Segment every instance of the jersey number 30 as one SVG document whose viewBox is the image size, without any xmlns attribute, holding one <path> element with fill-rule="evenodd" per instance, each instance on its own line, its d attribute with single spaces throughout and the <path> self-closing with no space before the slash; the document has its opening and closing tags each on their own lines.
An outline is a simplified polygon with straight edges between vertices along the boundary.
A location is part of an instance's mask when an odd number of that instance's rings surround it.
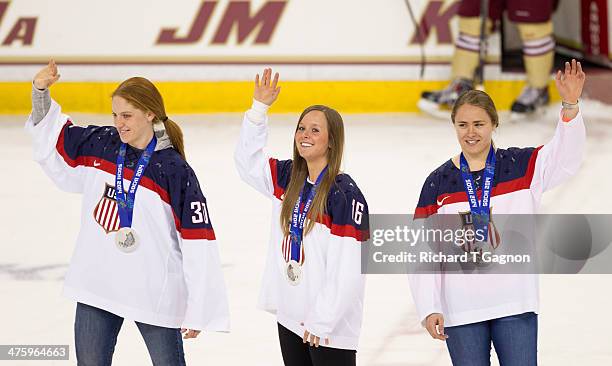
<svg viewBox="0 0 612 366">
<path fill-rule="evenodd" d="M 198 201 L 193 201 L 190 206 L 193 211 L 194 209 L 194 214 L 192 217 L 192 223 L 196 224 L 203 223 L 207 224 L 209 223 L 209 219 L 206 204 L 202 202 Z"/>
</svg>

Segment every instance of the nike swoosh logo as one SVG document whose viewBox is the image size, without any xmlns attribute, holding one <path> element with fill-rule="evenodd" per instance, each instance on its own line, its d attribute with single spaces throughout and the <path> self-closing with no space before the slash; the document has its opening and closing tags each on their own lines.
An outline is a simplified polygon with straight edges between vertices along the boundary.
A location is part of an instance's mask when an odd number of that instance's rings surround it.
<svg viewBox="0 0 612 366">
<path fill-rule="evenodd" d="M 437 204 L 438 206 L 442 206 L 444 201 L 448 198 L 450 197 L 450 195 L 449 196 L 445 196 L 445 197 L 441 199 L 443 200 L 437 200 Z"/>
<path fill-rule="evenodd" d="M 101 163 L 100 163 L 95 160 L 94 159 L 93 166 L 96 167 L 97 167 L 101 165 Z"/>
</svg>

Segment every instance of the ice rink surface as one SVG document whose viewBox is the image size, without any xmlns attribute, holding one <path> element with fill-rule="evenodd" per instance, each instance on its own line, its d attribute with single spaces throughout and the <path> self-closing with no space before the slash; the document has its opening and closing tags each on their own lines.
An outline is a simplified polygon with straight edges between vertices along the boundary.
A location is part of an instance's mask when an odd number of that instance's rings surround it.
<svg viewBox="0 0 612 366">
<path fill-rule="evenodd" d="M 0 181 L 0 299 L 0 344 L 70 344 L 71 361 L 0 361 L 0 365 L 76 365 L 72 333 L 75 304 L 60 296 L 62 280 L 72 253 L 80 216 L 80 196 L 59 191 L 32 159 L 31 140 L 22 128 L 26 116 L 0 116 L 0 163 L 3 169 Z M 169 115 L 183 127 L 188 161 L 196 172 L 207 199 L 212 221 L 220 247 L 230 303 L 232 333 L 228 334 L 206 333 L 184 343 L 188 365 L 282 365 L 274 317 L 255 308 L 262 275 L 271 217 L 269 201 L 239 179 L 233 163 L 233 150 L 238 137 L 242 115 Z M 372 213 L 413 213 L 424 180 L 430 172 L 460 150 L 451 123 L 411 114 L 379 114 L 375 115 L 345 115 L 346 141 L 344 170 L 353 177 L 364 193 Z M 612 316 L 612 275 L 542 275 L 539 326 L 539 359 L 541 365 L 612 365 Z M 358 354 L 358 365 L 451 365 L 444 343 L 432 340 L 418 322 L 405 275 L 368 275 L 362 332 Z M 612 196 L 608 192 L 612 178 L 612 108 L 585 101 L 582 106 L 588 134 L 586 157 L 579 175 L 545 195 L 541 213 L 612 213 Z M 559 109 L 555 106 L 539 117 L 526 121 L 505 123 L 506 115 L 501 115 L 501 124 L 493 138 L 498 147 L 537 146 L 546 143 L 553 135 Z M 126 321 L 119 336 L 113 365 L 126 366 L 151 364 L 145 346 L 133 322 Z M 268 150 L 273 157 L 290 158 L 293 131 L 298 114 L 271 115 Z M 110 114 L 106 115 L 71 114 L 77 124 L 111 124 Z"/>
</svg>

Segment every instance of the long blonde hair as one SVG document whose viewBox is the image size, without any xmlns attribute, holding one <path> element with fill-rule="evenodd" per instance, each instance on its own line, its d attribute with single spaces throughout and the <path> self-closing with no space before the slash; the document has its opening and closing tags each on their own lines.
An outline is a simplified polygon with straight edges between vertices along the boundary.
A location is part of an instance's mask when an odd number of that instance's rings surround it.
<svg viewBox="0 0 612 366">
<path fill-rule="evenodd" d="M 159 91 L 152 82 L 145 78 L 141 77 L 132 77 L 122 82 L 112 94 L 112 97 L 118 96 L 123 98 L 136 108 L 144 112 L 152 112 L 155 116 L 153 123 L 163 123 L 166 131 L 176 151 L 186 160 L 184 149 L 183 134 L 181 128 L 173 121 L 167 117 L 162 97 Z"/>
<path fill-rule="evenodd" d="M 328 139 L 329 147 L 327 153 L 328 168 L 318 188 L 312 203 L 310 211 L 308 215 L 309 220 L 305 226 L 303 236 L 307 235 L 312 229 L 316 221 L 322 220 L 323 216 L 326 212 L 327 200 L 330 189 L 335 182 L 336 176 L 339 174 L 342 160 L 344 144 L 344 127 L 341 115 L 335 110 L 329 107 L 322 105 L 314 105 L 305 109 L 300 116 L 296 128 L 296 133 L 300 122 L 310 111 L 319 111 L 324 113 L 327 123 Z M 281 227 L 285 236 L 289 235 L 293 209 L 306 179 L 308 175 L 308 168 L 305 160 L 300 155 L 294 138 L 293 147 L 293 161 L 290 179 L 283 199 L 280 218 Z"/>
</svg>

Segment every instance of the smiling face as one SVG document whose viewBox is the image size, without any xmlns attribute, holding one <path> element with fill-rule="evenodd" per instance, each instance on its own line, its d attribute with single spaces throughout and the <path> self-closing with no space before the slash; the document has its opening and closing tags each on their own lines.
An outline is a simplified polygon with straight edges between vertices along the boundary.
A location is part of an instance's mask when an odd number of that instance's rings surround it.
<svg viewBox="0 0 612 366">
<path fill-rule="evenodd" d="M 328 124 L 325 115 L 322 111 L 312 110 L 306 114 L 298 124 L 295 134 L 295 143 L 300 156 L 308 162 L 317 162 L 323 159 L 327 162 L 327 156 L 329 148 L 329 141 Z"/>
<path fill-rule="evenodd" d="M 144 149 L 153 137 L 153 131 L 152 122 L 155 116 L 150 112 L 145 112 L 135 107 L 122 97 L 115 95 L 112 99 L 112 107 L 114 124 L 118 131 L 121 141 L 139 149 Z"/>
<path fill-rule="evenodd" d="M 454 125 L 459 143 L 464 154 L 471 156 L 480 156 L 488 153 L 491 145 L 492 137 L 495 128 L 488 113 L 483 108 L 468 104 L 464 104 L 459 107 L 456 112 Z"/>
</svg>

